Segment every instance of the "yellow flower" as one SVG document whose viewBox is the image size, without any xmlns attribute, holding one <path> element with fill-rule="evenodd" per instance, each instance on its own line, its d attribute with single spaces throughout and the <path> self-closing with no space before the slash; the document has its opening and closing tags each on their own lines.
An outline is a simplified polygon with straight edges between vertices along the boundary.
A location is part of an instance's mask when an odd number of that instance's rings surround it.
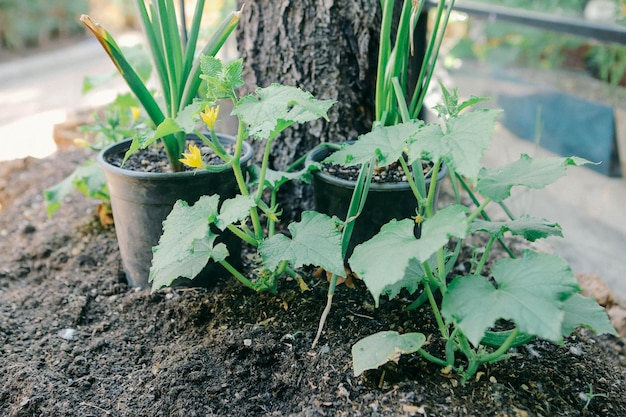
<svg viewBox="0 0 626 417">
<path fill-rule="evenodd" d="M 77 146 L 85 148 L 89 148 L 90 147 L 90 143 L 84 139 L 80 138 L 75 138 L 74 140 L 73 138 L 73 143 Z"/>
<path fill-rule="evenodd" d="M 204 112 L 201 112 L 200 115 L 202 118 L 204 122 L 209 128 L 209 129 L 213 129 L 215 125 L 218 118 L 219 110 L 219 106 L 209 107 L 211 106 L 206 105 L 205 108 Z"/>
<path fill-rule="evenodd" d="M 193 144 L 189 144 L 189 153 L 183 153 L 183 158 L 179 159 L 179 161 L 188 166 L 194 168 L 202 168 L 204 165 L 202 156 L 199 148 Z"/>
<path fill-rule="evenodd" d="M 141 111 L 138 107 L 132 106 L 130 108 L 133 121 L 137 121 L 139 119 L 141 112 Z"/>
</svg>

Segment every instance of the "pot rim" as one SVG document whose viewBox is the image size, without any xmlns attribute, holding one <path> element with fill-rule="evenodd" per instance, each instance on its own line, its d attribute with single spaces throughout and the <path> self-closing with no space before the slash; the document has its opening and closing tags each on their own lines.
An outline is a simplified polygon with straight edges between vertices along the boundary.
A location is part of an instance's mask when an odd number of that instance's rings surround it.
<svg viewBox="0 0 626 417">
<path fill-rule="evenodd" d="M 133 139 L 126 139 L 117 142 L 106 147 L 99 152 L 96 158 L 98 165 L 102 168 L 120 175 L 137 179 L 163 180 L 170 179 L 174 176 L 179 177 L 191 177 L 199 175 L 207 175 L 212 173 L 202 169 L 197 169 L 193 171 L 169 172 L 145 172 L 128 169 L 114 165 L 107 161 L 106 156 L 114 152 L 118 152 L 129 148 Z M 253 156 L 253 147 L 247 142 L 243 142 L 243 153 L 241 157 L 241 162 L 244 166 Z M 235 137 L 230 135 L 217 133 L 217 137 L 222 141 L 235 143 Z M 222 172 L 226 172 L 233 169 L 229 167 Z"/>
<path fill-rule="evenodd" d="M 312 175 L 323 181 L 328 183 L 340 185 L 347 188 L 352 189 L 356 187 L 356 181 L 343 179 L 324 172 L 320 170 L 314 170 Z M 410 184 L 406 181 L 401 182 L 385 183 L 370 182 L 370 190 L 379 191 L 397 191 L 410 189 Z M 321 160 L 317 160 L 316 157 L 325 152 L 322 159 L 333 151 L 328 148 L 319 146 L 310 151 L 305 160 L 305 165 L 308 166 L 314 163 L 321 163 Z M 444 162 L 437 176 L 438 183 L 446 176 L 448 171 Z M 426 185 L 432 181 L 430 177 L 426 179 Z"/>
</svg>

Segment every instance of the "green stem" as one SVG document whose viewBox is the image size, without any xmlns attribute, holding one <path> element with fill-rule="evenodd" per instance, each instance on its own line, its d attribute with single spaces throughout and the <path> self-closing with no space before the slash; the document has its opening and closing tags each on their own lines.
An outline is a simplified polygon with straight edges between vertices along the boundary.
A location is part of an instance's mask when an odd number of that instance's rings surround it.
<svg viewBox="0 0 626 417">
<path fill-rule="evenodd" d="M 201 139 L 204 144 L 211 149 L 211 151 L 215 153 L 218 157 L 230 165 L 234 157 L 226 153 L 226 152 L 222 146 L 217 147 L 215 142 L 207 137 L 204 133 L 197 129 L 194 129 L 193 132 L 197 137 Z M 219 142 L 216 137 L 217 144 Z"/>
<path fill-rule="evenodd" d="M 513 345 L 514 342 L 519 333 L 519 330 L 516 326 L 509 335 L 505 341 L 498 349 L 491 353 L 486 355 L 479 358 L 481 363 L 489 363 L 500 360 Z"/>
<path fill-rule="evenodd" d="M 263 194 L 265 177 L 266 177 L 269 164 L 269 157 L 271 152 L 271 148 L 272 140 L 267 140 L 264 152 L 263 157 L 260 174 L 259 175 L 259 187 L 257 191 L 256 200 L 260 200 Z"/>
<path fill-rule="evenodd" d="M 419 349 L 417 352 L 423 357 L 427 360 L 432 363 L 434 363 L 442 367 L 447 367 L 448 363 L 445 361 L 441 359 L 434 356 L 422 349 Z"/>
<path fill-rule="evenodd" d="M 450 336 L 447 340 L 445 346 L 445 355 L 447 364 L 454 367 L 455 357 L 455 345 L 454 347 L 455 338 L 460 329 L 454 328 Z"/>
<path fill-rule="evenodd" d="M 401 157 L 397 160 L 399 161 L 412 191 L 417 200 L 418 201 L 422 201 L 423 197 L 420 193 L 407 164 L 403 157 Z"/>
<path fill-rule="evenodd" d="M 479 262 L 476 267 L 476 269 L 474 273 L 476 275 L 480 275 L 483 268 L 489 256 L 492 247 L 494 242 L 496 241 L 496 236 L 491 236 L 487 244 Z"/>
<path fill-rule="evenodd" d="M 434 201 L 436 193 L 435 193 L 437 186 L 438 175 L 441 164 L 441 160 L 437 159 L 434 164 L 431 174 L 431 182 L 429 186 L 427 200 L 426 209 L 427 217 L 431 218 L 434 214 Z"/>
<path fill-rule="evenodd" d="M 239 238 L 243 241 L 252 245 L 256 247 L 258 247 L 259 243 L 254 236 L 252 236 L 243 231 L 234 225 L 232 224 L 227 226 L 228 230 L 229 230 Z"/>
<path fill-rule="evenodd" d="M 240 192 L 244 196 L 249 196 L 250 194 L 241 168 L 240 157 L 243 147 L 244 133 L 246 130 L 246 126 L 243 121 L 239 120 L 238 134 L 237 135 L 235 149 L 235 154 L 231 161 L 233 170 Z M 251 208 L 250 209 L 250 216 L 257 241 L 261 241 L 263 238 L 263 231 L 262 227 L 256 206 Z"/>
<path fill-rule="evenodd" d="M 440 332 L 445 339 L 449 338 L 448 330 L 444 323 L 435 299 L 431 289 L 429 285 L 424 286 L 426 292 L 437 323 L 439 328 Z"/>
<path fill-rule="evenodd" d="M 220 266 L 221 265 L 237 279 L 245 286 L 251 289 L 256 291 L 256 289 L 253 283 L 231 265 L 228 261 L 224 260 L 220 261 L 219 260 Z"/>
<path fill-rule="evenodd" d="M 275 230 L 277 221 L 272 218 L 268 216 L 268 238 L 273 236 L 275 234 Z M 270 202 L 270 207 L 273 211 L 276 207 L 277 195 L 277 189 L 272 189 L 271 193 Z"/>
<path fill-rule="evenodd" d="M 486 212 L 485 211 L 486 206 L 490 204 L 493 201 L 489 198 L 486 198 L 477 208 L 475 211 L 468 216 L 468 223 L 470 223 L 474 220 L 480 215 L 481 215 Z"/>
<path fill-rule="evenodd" d="M 472 190 L 464 179 L 461 175 L 456 174 L 456 177 L 461 184 L 464 189 L 477 207 L 480 205 L 475 195 Z M 515 258 L 515 256 L 508 246 L 504 241 L 502 237 L 498 237 L 498 241 L 503 249 L 504 249 L 511 258 Z M 480 213 L 485 220 L 490 221 L 489 215 L 484 211 Z"/>
<path fill-rule="evenodd" d="M 405 310 L 410 311 L 417 309 L 419 307 L 428 299 L 426 291 L 424 291 L 419 295 L 417 299 L 407 306 Z M 431 284 L 426 281 L 428 280 L 423 280 L 423 285 L 429 285 Z"/>
</svg>

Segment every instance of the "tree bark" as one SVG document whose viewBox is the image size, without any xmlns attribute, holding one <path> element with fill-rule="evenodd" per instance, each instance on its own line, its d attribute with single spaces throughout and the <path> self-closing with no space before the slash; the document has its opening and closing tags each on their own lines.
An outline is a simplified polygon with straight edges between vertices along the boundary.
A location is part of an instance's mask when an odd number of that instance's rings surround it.
<svg viewBox="0 0 626 417">
<path fill-rule="evenodd" d="M 329 111 L 329 121 L 318 121 L 290 128 L 276 139 L 271 158 L 272 169 L 284 169 L 320 142 L 336 142 L 356 139 L 358 135 L 370 130 L 374 114 L 375 81 L 378 43 L 378 33 L 381 12 L 379 0 L 246 0 L 237 35 L 239 55 L 244 59 L 244 80 L 247 93 L 275 82 L 299 87 L 310 92 L 318 99 L 332 99 L 338 101 Z M 305 187 L 294 185 L 283 191 L 289 196 L 281 201 L 286 219 L 292 218 L 290 214 L 305 208 L 310 208 L 310 191 Z"/>
</svg>

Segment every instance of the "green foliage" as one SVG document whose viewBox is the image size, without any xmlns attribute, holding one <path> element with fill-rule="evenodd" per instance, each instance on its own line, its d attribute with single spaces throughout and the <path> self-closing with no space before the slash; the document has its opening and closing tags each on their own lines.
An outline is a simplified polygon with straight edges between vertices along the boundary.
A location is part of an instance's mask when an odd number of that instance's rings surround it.
<svg viewBox="0 0 626 417">
<path fill-rule="evenodd" d="M 137 100 L 129 94 L 117 95 L 115 100 L 106 107 L 102 116 L 97 111 L 93 114 L 94 122 L 80 129 L 93 135 L 93 139 L 81 142 L 93 150 L 98 151 L 109 145 L 120 141 L 144 129 L 144 118 L 138 113 Z M 59 183 L 43 191 L 47 214 L 50 218 L 61 206 L 66 197 L 77 190 L 89 198 L 100 200 L 108 206 L 110 202 L 109 194 L 104 173 L 94 160 L 90 159 L 74 170 L 68 177 Z"/>
<path fill-rule="evenodd" d="M 285 259 L 296 268 L 306 265 L 316 265 L 332 273 L 340 275 L 344 275 L 344 267 L 341 255 L 341 233 L 339 229 L 341 223 L 338 219 L 334 219 L 320 213 L 304 211 L 300 222 L 291 223 L 288 227 L 292 238 L 281 234 L 277 234 L 264 241 L 259 248 L 259 252 L 263 258 L 264 263 L 271 269 L 277 268 Z"/>
<path fill-rule="evenodd" d="M 576 280 L 566 262 L 557 256 L 525 251 L 521 259 L 500 259 L 493 269 L 492 274 L 497 287 L 492 284 L 487 277 L 476 275 L 468 275 L 454 279 L 450 284 L 442 305 L 441 312 L 446 320 L 455 323 L 473 345 L 478 345 L 488 329 L 495 325 L 497 320 L 504 319 L 514 322 L 522 332 L 553 341 L 559 341 L 561 337 L 561 329 L 565 314 L 562 308 L 563 302 L 579 290 Z"/>
<path fill-rule="evenodd" d="M 241 99 L 237 106 L 232 113 L 241 118 L 242 122 L 246 124 L 249 134 L 256 139 L 273 139 L 285 129 L 296 123 L 304 123 L 323 118 L 328 119 L 327 111 L 335 102 L 331 100 L 317 100 L 309 93 L 295 87 L 273 84 L 268 87 L 257 89 L 254 95 L 249 95 Z"/>
<path fill-rule="evenodd" d="M 62 0 L 1 0 L 0 5 L 0 49 L 18 50 L 24 48 L 37 46 L 42 42 L 48 41 L 53 39 L 74 36 L 82 33 L 83 29 L 76 19 L 77 16 L 89 9 L 89 1 L 83 0 L 66 1 Z"/>
<path fill-rule="evenodd" d="M 302 281 L 293 269 L 306 265 L 319 266 L 339 274 L 344 272 L 342 252 L 342 222 L 319 213 L 303 212 L 301 221 L 288 225 L 289 236 L 276 233 L 275 226 L 282 211 L 276 202 L 278 189 L 290 180 L 310 181 L 310 168 L 280 172 L 268 168 L 271 144 L 283 130 L 290 126 L 327 117 L 327 112 L 334 101 L 316 99 L 309 93 L 293 87 L 274 84 L 266 88 L 259 88 L 252 94 L 239 98 L 236 89 L 241 86 L 242 60 L 237 60 L 229 64 L 205 55 L 201 60 L 202 78 L 206 81 L 208 89 L 205 99 L 194 102 L 173 118 L 166 118 L 157 127 L 150 140 L 182 131 L 195 134 L 224 161 L 223 167 L 232 169 L 239 188 L 240 196 L 224 201 L 218 212 L 219 196 L 204 197 L 192 207 L 180 201 L 167 218 L 159 245 L 155 247 L 150 277 L 153 291 L 171 284 L 179 276 L 193 278 L 210 259 L 221 264 L 246 286 L 258 291 L 276 292 L 276 278 L 284 272 Z M 247 278 L 227 261 L 222 244 L 215 244 L 215 235 L 211 230 L 211 225 L 222 231 L 226 229 L 259 251 L 261 264 L 256 277 Z M 233 153 L 226 152 L 221 146 L 214 131 L 215 123 L 207 114 L 215 115 L 218 111 L 215 100 L 230 99 L 233 103 L 232 114 L 238 117 L 240 126 Z M 250 166 L 250 178 L 247 182 L 240 163 L 243 143 L 248 136 L 265 143 L 261 166 Z M 204 119 L 209 130 L 208 135 L 194 127 L 200 116 Z M 265 217 L 266 227 L 260 221 Z M 204 168 L 212 171 L 211 165 Z"/>
<path fill-rule="evenodd" d="M 154 258 L 150 271 L 149 279 L 152 283 L 153 290 L 169 285 L 178 277 L 194 278 L 204 267 L 210 258 L 219 261 L 224 260 L 228 254 L 226 246 L 221 242 L 214 247 L 216 236 L 210 231 L 209 224 L 217 218 L 219 195 L 201 197 L 193 206 L 188 206 L 186 202 L 179 199 L 163 224 L 164 232 L 153 252 L 161 254 Z"/>
<path fill-rule="evenodd" d="M 454 204 L 441 210 L 423 223 L 421 236 L 418 240 L 414 234 L 415 222 L 410 219 L 398 221 L 393 220 L 382 227 L 379 233 L 370 240 L 356 247 L 348 262 L 355 273 L 365 282 L 378 305 L 380 295 L 384 293 L 394 296 L 398 294 L 400 289 L 397 284 L 405 282 L 407 278 L 405 274 L 413 261 L 423 264 L 428 262 L 432 255 L 442 248 L 449 241 L 450 237 L 464 238 L 467 232 L 466 207 Z M 381 257 L 389 262 L 380 262 Z M 420 280 L 419 275 L 416 280 Z"/>
<path fill-rule="evenodd" d="M 81 20 L 98 40 L 154 124 L 159 126 L 166 118 L 175 119 L 180 111 L 190 104 L 198 94 L 201 81 L 200 76 L 200 63 L 197 57 L 200 51 L 203 55 L 215 56 L 239 22 L 240 12 L 232 12 L 215 31 L 213 35 L 202 49 L 198 50 L 197 45 L 205 1 L 197 0 L 186 43 L 182 34 L 184 28 L 179 28 L 173 0 L 165 0 L 151 3 L 147 6 L 144 0 L 135 0 L 154 65 L 161 87 L 160 92 L 163 96 L 163 103 L 158 102 L 153 93 L 149 90 L 143 77 L 144 66 L 133 65 L 132 56 L 127 56 L 117 44 L 114 38 L 101 26 L 86 15 L 81 16 Z M 180 158 L 185 146 L 185 136 L 181 131 L 174 135 L 167 135 L 160 138 L 164 143 L 169 162 L 173 171 L 179 171 L 181 167 Z M 129 152 L 133 152 L 153 142 L 137 135 Z"/>
<path fill-rule="evenodd" d="M 513 186 L 521 186 L 538 189 L 543 187 L 555 181 L 565 175 L 567 166 L 576 166 L 586 164 L 591 162 L 581 158 L 572 157 L 564 158 L 553 158 L 533 159 L 524 154 L 520 159 L 501 168 L 493 169 L 481 168 L 476 188 L 478 192 L 496 202 L 502 201 L 506 199 L 510 196 L 510 191 Z"/>
<path fill-rule="evenodd" d="M 43 194 L 46 205 L 46 212 L 50 218 L 61 206 L 65 198 L 77 190 L 89 198 L 101 200 L 106 203 L 110 203 L 109 195 L 104 174 L 100 167 L 92 161 L 88 161 L 75 169 L 73 173 L 57 184 L 44 190 Z"/>
<path fill-rule="evenodd" d="M 526 250 L 517 258 L 502 239 L 509 233 L 531 241 L 552 236 L 562 236 L 560 225 L 526 215 L 515 217 L 504 203 L 513 187 L 542 188 L 562 177 L 569 166 L 577 166 L 590 162 L 577 157 L 533 159 L 523 154 L 519 160 L 500 168 L 486 169 L 479 165 L 483 150 L 489 146 L 498 111 L 467 109 L 483 100 L 476 97 L 460 104 L 456 93 L 444 89 L 444 103 L 438 107 L 441 122 L 433 124 L 380 127 L 371 133 L 381 139 L 378 146 L 368 138 L 345 147 L 327 160 L 352 164 L 372 158 L 386 164 L 396 158 L 402 163 L 404 157 L 411 163 L 419 159 L 430 161 L 435 166 L 427 196 L 414 183 L 416 218 L 389 221 L 372 239 L 356 246 L 348 262 L 350 267 L 364 282 L 378 306 L 381 296 L 395 297 L 403 290 L 421 294 L 410 308 L 427 300 L 432 310 L 445 349 L 441 352 L 428 352 L 422 344 L 425 336 L 413 333 L 404 341 L 398 333 L 381 332 L 357 342 L 352 350 L 355 374 L 378 367 L 388 360 L 397 361 L 398 354 L 416 352 L 432 362 L 458 372 L 465 381 L 474 374 L 480 365 L 505 358 L 509 348 L 526 343 L 536 337 L 556 342 L 569 335 L 576 327 L 583 326 L 600 333 L 615 333 L 604 310 L 593 300 L 582 297 L 570 267 L 558 256 Z M 480 255 L 466 275 L 456 275 L 454 266 L 459 257 L 462 240 L 473 234 L 486 234 L 486 244 L 475 251 Z M 436 212 L 432 192 L 437 180 L 435 173 L 442 163 L 447 164 L 457 200 Z M 503 245 L 510 257 L 497 260 L 490 272 L 484 269 L 495 241 Z M 484 208 L 493 203 L 501 205 L 510 218 L 505 221 L 491 221 Z M 463 186 L 477 206 L 468 208 L 460 204 L 459 184 Z M 504 321 L 510 328 L 504 332 L 493 330 Z M 407 164 L 402 164 L 407 179 L 413 178 Z M 465 356 L 465 366 L 457 363 L 457 355 Z"/>
</svg>

